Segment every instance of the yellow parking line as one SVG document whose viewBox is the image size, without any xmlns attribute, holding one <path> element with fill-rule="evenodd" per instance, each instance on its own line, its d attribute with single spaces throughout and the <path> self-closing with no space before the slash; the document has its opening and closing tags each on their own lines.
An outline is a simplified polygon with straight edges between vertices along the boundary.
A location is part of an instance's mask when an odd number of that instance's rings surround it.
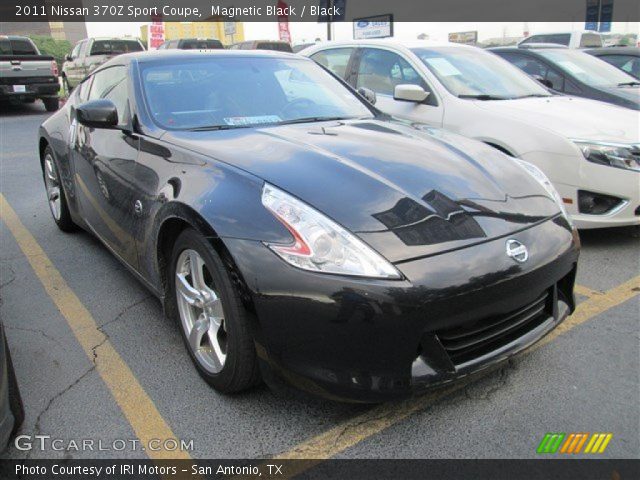
<svg viewBox="0 0 640 480">
<path fill-rule="evenodd" d="M 98 352 L 95 361 L 97 370 L 143 446 L 148 445 L 150 441 L 155 440 L 177 439 L 170 427 L 162 417 L 151 399 L 138 382 L 134 375 L 107 338 L 99 329 L 94 319 L 62 277 L 35 239 L 22 223 L 3 195 L 0 193 L 0 217 L 8 227 L 47 293 L 63 316 L 91 362 L 94 362 L 94 352 Z M 145 453 L 152 459 L 190 459 L 189 453 L 183 451 L 151 450 L 147 448 Z"/>
<path fill-rule="evenodd" d="M 279 455 L 273 459 L 303 459 L 309 461 L 291 465 L 295 470 L 289 469 L 290 476 L 294 476 L 312 467 L 323 460 L 333 457 L 349 448 L 399 422 L 416 412 L 436 403 L 439 399 L 465 387 L 471 379 L 434 392 L 402 401 L 383 404 L 375 407 L 295 446 L 290 450 Z M 573 315 L 566 320 L 540 341 L 532 346 L 529 351 L 537 349 L 579 325 L 604 312 L 632 298 L 640 293 L 640 275 L 627 282 L 604 293 L 596 295 L 586 300 L 579 305 Z"/>
<path fill-rule="evenodd" d="M 579 285 L 575 285 L 574 289 L 576 294 L 587 297 L 592 297 L 598 295 L 602 295 L 603 292 L 598 291 L 585 286 Z"/>
</svg>

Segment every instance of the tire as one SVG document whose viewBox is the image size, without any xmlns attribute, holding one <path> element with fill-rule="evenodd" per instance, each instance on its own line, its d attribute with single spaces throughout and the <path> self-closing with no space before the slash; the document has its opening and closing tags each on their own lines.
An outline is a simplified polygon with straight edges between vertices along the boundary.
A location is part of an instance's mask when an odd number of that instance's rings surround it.
<svg viewBox="0 0 640 480">
<path fill-rule="evenodd" d="M 9 402 L 10 408 L 14 418 L 14 423 L 12 431 L 12 435 L 16 433 L 24 421 L 25 417 L 25 413 L 23 404 L 18 385 L 17 379 L 13 365 L 8 345 L 5 336 L 5 346 L 8 374 L 8 384 Z"/>
<path fill-rule="evenodd" d="M 59 174 L 58 170 L 51 147 L 47 146 L 44 153 L 43 162 L 43 177 L 45 185 L 45 190 L 51 213 L 54 220 L 59 229 L 65 232 L 72 232 L 76 230 L 77 226 L 73 221 L 68 206 L 64 189 L 59 179 Z M 56 209 L 52 204 L 52 196 L 54 192 L 53 188 L 57 188 L 57 192 L 59 201 Z"/>
<path fill-rule="evenodd" d="M 59 108 L 59 100 L 56 96 L 52 98 L 43 98 L 42 100 L 44 104 L 45 108 L 47 112 L 53 112 L 58 110 Z"/>
<path fill-rule="evenodd" d="M 230 276 L 221 258 L 211 244 L 200 233 L 193 229 L 186 229 L 178 236 L 173 248 L 167 281 L 170 305 L 168 312 L 178 324 L 185 344 L 198 373 L 208 384 L 221 393 L 233 393 L 245 390 L 259 383 L 260 375 L 255 348 L 249 326 L 248 315 L 242 304 L 239 293 L 232 283 Z M 220 351 L 224 347 L 225 359 L 216 366 L 222 368 L 218 371 L 202 359 L 215 356 L 215 349 L 206 345 L 213 345 L 211 339 L 211 327 L 205 326 L 203 330 L 207 332 L 202 337 L 206 347 L 199 347 L 196 351 L 189 340 L 188 328 L 185 324 L 184 310 L 185 302 L 177 288 L 177 271 L 184 272 L 183 258 L 190 258 L 195 251 L 203 262 L 202 277 L 210 291 L 221 301 L 222 323 L 214 337 L 219 339 L 222 332 L 224 336 L 224 346 L 222 341 L 218 342 Z M 198 311 L 198 307 L 188 306 L 191 312 Z M 203 318 L 205 310 L 202 309 L 199 319 Z M 196 330 L 195 323 L 190 332 Z M 205 318 L 211 318 L 213 323 L 214 316 Z"/>
</svg>

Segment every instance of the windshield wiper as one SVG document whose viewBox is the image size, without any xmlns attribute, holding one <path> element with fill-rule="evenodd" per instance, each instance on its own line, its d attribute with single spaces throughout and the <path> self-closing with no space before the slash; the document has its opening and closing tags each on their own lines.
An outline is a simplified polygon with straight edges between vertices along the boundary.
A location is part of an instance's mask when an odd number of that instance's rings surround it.
<svg viewBox="0 0 640 480">
<path fill-rule="evenodd" d="M 531 98 L 536 98 L 541 97 L 539 98 L 544 98 L 552 96 L 553 95 L 547 94 L 529 94 L 525 95 L 514 97 L 514 99 Z"/>
<path fill-rule="evenodd" d="M 206 131 L 225 130 L 239 128 L 245 128 L 253 125 L 212 125 L 208 126 L 205 126 L 190 128 L 186 130 L 190 131 Z"/>
<path fill-rule="evenodd" d="M 273 125 L 285 125 L 303 123 L 309 123 L 327 121 L 348 120 L 357 118 L 359 117 L 342 117 L 338 116 L 330 117 L 315 116 L 317 117 L 306 117 L 278 122 Z"/>
<path fill-rule="evenodd" d="M 626 82 L 620 83 L 619 82 L 618 87 L 627 86 L 631 86 L 640 85 L 640 82 L 636 81 L 629 81 L 631 82 Z"/>
<path fill-rule="evenodd" d="M 458 98 L 470 99 L 483 100 L 481 101 L 492 100 L 504 100 L 511 99 L 511 97 L 507 97 L 485 94 L 475 94 L 471 95 L 461 94 L 463 95 L 458 95 Z"/>
</svg>

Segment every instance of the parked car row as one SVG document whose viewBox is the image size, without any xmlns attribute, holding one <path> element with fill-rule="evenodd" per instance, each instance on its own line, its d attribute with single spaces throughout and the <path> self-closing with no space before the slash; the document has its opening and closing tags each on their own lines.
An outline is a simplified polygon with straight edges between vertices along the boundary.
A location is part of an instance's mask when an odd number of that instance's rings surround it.
<svg viewBox="0 0 640 480">
<path fill-rule="evenodd" d="M 404 120 L 443 128 L 483 142 L 513 157 L 523 159 L 539 167 L 551 180 L 561 196 L 565 207 L 579 228 L 594 228 L 640 224 L 640 120 L 637 111 L 554 92 L 491 52 L 466 45 L 375 40 L 338 42 L 311 47 L 301 52 L 324 66 L 356 89 L 369 89 L 375 93 L 377 106 L 382 110 Z M 631 77 L 588 55 L 581 54 L 603 70 L 602 79 L 609 75 L 613 90 L 632 91 L 637 97 L 639 89 Z M 568 80 L 562 84 L 565 89 L 571 83 L 576 89 L 585 87 L 592 77 L 578 72 L 562 54 L 575 51 L 549 48 L 551 56 L 562 67 Z M 535 51 L 516 48 L 513 53 L 525 55 Z M 496 50 L 503 55 L 512 50 Z"/>
</svg>

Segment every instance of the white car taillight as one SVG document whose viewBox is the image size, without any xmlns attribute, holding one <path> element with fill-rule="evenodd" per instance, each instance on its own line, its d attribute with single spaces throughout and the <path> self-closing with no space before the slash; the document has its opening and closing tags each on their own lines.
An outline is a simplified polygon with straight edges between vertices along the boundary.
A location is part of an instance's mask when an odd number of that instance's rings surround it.
<svg viewBox="0 0 640 480">
<path fill-rule="evenodd" d="M 52 71 L 52 75 L 57 77 L 59 72 L 58 73 L 58 68 L 56 60 L 52 61 L 51 66 Z"/>
</svg>

